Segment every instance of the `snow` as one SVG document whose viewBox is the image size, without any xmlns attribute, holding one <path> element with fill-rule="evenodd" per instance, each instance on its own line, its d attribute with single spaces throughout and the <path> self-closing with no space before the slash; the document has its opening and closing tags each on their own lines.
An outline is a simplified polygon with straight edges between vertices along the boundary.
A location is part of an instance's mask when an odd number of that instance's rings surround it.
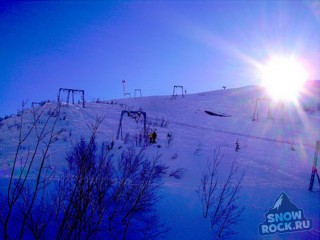
<svg viewBox="0 0 320 240">
<path fill-rule="evenodd" d="M 195 191 L 199 185 L 201 175 L 215 148 L 219 147 L 224 155 L 220 172 L 222 177 L 227 174 L 233 159 L 245 173 L 240 194 L 240 205 L 245 206 L 241 221 L 235 227 L 239 234 L 227 239 L 320 239 L 320 202 L 319 187 L 316 180 L 314 192 L 308 190 L 316 140 L 320 140 L 320 112 L 308 113 L 292 104 L 282 106 L 273 102 L 271 104 L 271 119 L 267 119 L 267 105 L 262 103 L 258 108 L 259 121 L 251 121 L 257 98 L 267 97 L 265 90 L 256 86 L 235 89 L 231 89 L 186 95 L 185 97 L 159 96 L 136 98 L 129 98 L 100 103 L 87 103 L 85 109 L 78 105 L 63 106 L 61 117 L 57 127 L 66 129 L 57 142 L 53 144 L 48 161 L 58 169 L 62 169 L 66 164 L 65 158 L 66 152 L 81 136 L 88 137 L 89 130 L 87 125 L 94 122 L 97 116 L 103 116 L 104 120 L 97 134 L 97 142 L 116 140 L 116 144 L 123 144 L 116 137 L 121 111 L 128 110 L 137 111 L 141 109 L 147 113 L 147 123 L 150 128 L 157 130 L 158 138 L 157 144 L 147 148 L 148 155 L 161 154 L 161 161 L 170 167 L 168 171 L 181 168 L 185 170 L 182 178 L 165 177 L 163 187 L 160 193 L 162 197 L 158 204 L 161 219 L 170 229 L 164 239 L 211 239 L 210 222 L 202 217 L 201 204 Z M 314 231 L 259 236 L 259 224 L 264 222 L 266 214 L 281 192 L 285 192 L 292 202 L 304 211 L 305 216 L 313 220 Z M 5 180 L 9 175 L 10 166 L 17 142 L 17 127 L 18 117 L 11 117 L 1 122 L 0 135 L 0 177 Z M 129 132 L 133 136 L 141 131 L 143 124 L 132 119 L 123 117 L 123 133 Z M 167 146 L 167 135 L 170 131 L 174 136 L 171 146 Z M 230 115 L 230 117 L 209 116 L 205 111 L 221 114 Z M 235 148 L 237 139 L 240 145 L 240 151 L 236 153 Z M 55 103 L 48 103 L 42 108 L 48 108 Z M 169 124 L 165 127 L 160 127 L 163 121 Z M 25 147 L 32 146 L 31 140 Z M 31 123 L 31 116 L 25 119 Z"/>
</svg>

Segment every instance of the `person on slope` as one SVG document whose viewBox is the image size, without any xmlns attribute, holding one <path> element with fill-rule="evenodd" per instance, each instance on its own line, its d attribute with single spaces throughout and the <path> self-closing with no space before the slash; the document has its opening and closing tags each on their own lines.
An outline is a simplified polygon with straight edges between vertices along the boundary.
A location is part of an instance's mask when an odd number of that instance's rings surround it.
<svg viewBox="0 0 320 240">
<path fill-rule="evenodd" d="M 150 144 L 151 143 L 153 143 L 153 134 L 152 129 L 149 135 Z"/>
<path fill-rule="evenodd" d="M 240 145 L 238 140 L 237 138 L 235 151 L 238 152 L 240 149 Z"/>
<path fill-rule="evenodd" d="M 156 129 L 155 129 L 152 134 L 152 143 L 156 143 L 157 133 L 156 134 Z"/>
</svg>

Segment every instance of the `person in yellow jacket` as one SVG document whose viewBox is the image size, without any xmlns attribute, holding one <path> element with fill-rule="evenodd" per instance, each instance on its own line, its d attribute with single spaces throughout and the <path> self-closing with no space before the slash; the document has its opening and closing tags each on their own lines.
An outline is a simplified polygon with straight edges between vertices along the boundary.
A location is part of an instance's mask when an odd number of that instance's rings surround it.
<svg viewBox="0 0 320 240">
<path fill-rule="evenodd" d="M 149 135 L 150 143 L 153 143 L 153 133 L 152 131 Z"/>
</svg>

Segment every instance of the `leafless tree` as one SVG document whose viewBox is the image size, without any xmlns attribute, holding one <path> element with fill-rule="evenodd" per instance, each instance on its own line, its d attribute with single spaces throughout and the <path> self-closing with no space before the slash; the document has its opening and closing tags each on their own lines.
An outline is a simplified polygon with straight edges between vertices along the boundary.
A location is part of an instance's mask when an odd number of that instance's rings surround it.
<svg viewBox="0 0 320 240">
<path fill-rule="evenodd" d="M 238 174 L 239 168 L 233 160 L 230 170 L 226 179 L 221 184 L 218 177 L 220 164 L 224 156 L 220 152 L 220 148 L 216 148 L 214 151 L 213 160 L 207 162 L 207 167 L 202 175 L 199 187 L 196 191 L 202 204 L 202 209 L 203 217 L 206 218 L 210 216 L 211 227 L 217 239 L 222 239 L 234 234 L 233 227 L 239 220 L 244 208 L 240 206 L 238 202 L 241 183 L 245 173 Z"/>
<path fill-rule="evenodd" d="M 26 102 L 22 103 L 22 110 L 19 116 L 20 120 L 17 126 L 18 132 L 18 141 L 11 169 L 7 191 L 4 197 L 5 203 L 0 211 L 1 223 L 3 230 L 3 239 L 16 238 L 22 239 L 28 226 L 32 228 L 37 224 L 33 219 L 32 211 L 37 207 L 38 202 L 44 200 L 46 190 L 52 179 L 54 173 L 50 168 L 46 162 L 51 145 L 56 141 L 62 130 L 55 130 L 60 111 L 59 105 L 53 108 L 34 107 L 30 110 L 24 110 Z M 33 142 L 32 146 L 28 148 L 26 153 L 22 151 L 25 149 L 22 146 L 32 138 Z M 31 127 L 29 126 L 25 118 L 31 119 Z M 46 220 L 43 225 L 47 225 Z"/>
<path fill-rule="evenodd" d="M 150 160 L 144 156 L 144 150 L 143 149 L 137 153 L 135 152 L 134 148 L 129 148 L 128 151 L 123 152 L 119 160 L 117 165 L 114 189 L 112 200 L 112 208 L 109 215 L 109 231 L 114 233 L 113 236 L 121 236 L 121 239 L 126 239 L 131 228 L 131 235 L 133 234 L 137 238 L 141 238 L 151 239 L 160 234 L 163 230 L 158 221 L 158 218 L 154 208 L 155 204 L 159 199 L 157 194 L 161 184 L 161 179 L 164 174 L 166 174 L 168 167 L 159 163 L 159 155 Z"/>
<path fill-rule="evenodd" d="M 95 141 L 95 134 L 101 122 L 99 119 L 93 127 L 92 134 L 88 143 L 83 139 L 69 152 L 67 159 L 70 167 L 63 174 L 57 186 L 57 192 L 55 195 L 55 205 L 57 210 L 56 221 L 58 224 L 57 239 L 90 239 L 93 237 L 106 237 L 110 239 L 127 239 L 129 235 L 130 238 L 147 239 L 153 239 L 163 232 L 159 220 L 154 207 L 158 199 L 158 191 L 161 185 L 161 178 L 166 173 L 167 167 L 159 162 L 160 155 L 150 160 L 144 156 L 144 148 L 129 147 L 120 154 L 118 161 L 114 161 L 114 156 L 110 153 L 108 148 L 103 144 L 101 150 L 97 152 L 97 147 Z"/>
<path fill-rule="evenodd" d="M 54 196 L 54 200 L 56 211 L 55 217 L 58 227 L 56 234 L 56 239 L 89 239 L 95 236 L 100 231 L 100 227 L 104 216 L 107 210 L 105 199 L 107 199 L 111 189 L 112 181 L 112 174 L 113 168 L 111 158 L 108 157 L 109 151 L 106 145 L 103 143 L 101 149 L 97 155 L 97 148 L 95 140 L 96 133 L 103 119 L 99 117 L 91 127 L 92 132 L 88 143 L 82 138 L 74 148 L 68 153 L 67 158 L 69 168 L 60 176 Z"/>
<path fill-rule="evenodd" d="M 62 130 L 55 131 L 56 124 L 59 118 L 59 106 L 55 109 L 46 111 L 47 107 L 33 108 L 30 112 L 32 119 L 32 126 L 28 128 L 24 125 L 25 111 L 20 115 L 19 139 L 8 186 L 8 192 L 2 198 L 5 205 L 0 210 L 0 216 L 4 239 L 22 239 L 31 236 L 35 239 L 44 239 L 50 232 L 50 238 L 63 239 L 91 239 L 96 238 L 119 239 L 155 239 L 166 230 L 160 222 L 155 206 L 159 198 L 158 192 L 162 183 L 162 177 L 167 173 L 168 167 L 160 163 L 160 154 L 151 159 L 145 156 L 145 149 L 137 147 L 123 147 L 117 162 L 114 156 L 119 149 L 110 147 L 110 144 L 103 143 L 98 147 L 95 140 L 97 131 L 103 119 L 98 117 L 96 122 L 90 125 L 91 134 L 87 142 L 83 137 L 68 153 L 66 159 L 69 166 L 61 172 L 56 171 L 54 166 L 47 165 L 46 161 L 50 147 L 58 138 Z M 32 146 L 23 155 L 21 146 L 26 143 L 28 139 L 35 139 Z"/>
<path fill-rule="evenodd" d="M 233 229 L 234 225 L 238 223 L 240 220 L 241 215 L 245 208 L 240 206 L 238 201 L 239 197 L 239 192 L 241 188 L 241 183 L 244 176 L 244 171 L 238 176 L 239 167 L 233 161 L 227 178 L 222 186 L 222 188 L 219 193 L 214 200 L 213 210 L 211 216 L 211 226 L 218 239 L 223 239 L 227 237 L 236 233 Z"/>
<path fill-rule="evenodd" d="M 214 149 L 213 157 L 213 161 L 208 160 L 207 163 L 207 167 L 203 173 L 201 178 L 201 182 L 197 190 L 196 191 L 201 201 L 202 207 L 203 217 L 206 218 L 208 217 L 208 213 L 210 208 L 212 207 L 216 192 L 218 183 L 218 168 L 220 164 L 223 157 L 224 156 L 220 154 L 220 148 L 215 148 L 217 149 Z"/>
<path fill-rule="evenodd" d="M 180 179 L 182 178 L 184 174 L 186 169 L 184 168 L 178 168 L 176 169 L 171 171 L 169 175 L 169 177 L 174 177 L 176 179 Z"/>
</svg>

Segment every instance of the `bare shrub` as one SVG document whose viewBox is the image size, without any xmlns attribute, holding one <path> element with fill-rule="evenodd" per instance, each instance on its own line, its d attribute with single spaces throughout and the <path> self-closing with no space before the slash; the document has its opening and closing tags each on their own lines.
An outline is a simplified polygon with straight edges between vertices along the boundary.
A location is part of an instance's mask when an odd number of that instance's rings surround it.
<svg viewBox="0 0 320 240">
<path fill-rule="evenodd" d="M 154 205 L 159 201 L 158 191 L 162 184 L 162 178 L 167 172 L 168 167 L 160 163 L 158 155 L 151 159 L 145 157 L 143 148 L 123 148 L 117 162 L 114 158 L 113 145 L 103 143 L 99 148 L 95 141 L 96 133 L 103 119 L 98 118 L 96 122 L 90 126 L 91 134 L 88 141 L 82 138 L 68 153 L 66 159 L 69 166 L 62 172 L 57 173 L 53 167 L 45 163 L 49 149 L 63 130 L 55 131 L 55 125 L 59 118 L 59 109 L 56 109 L 44 119 L 41 127 L 38 126 L 42 112 L 31 112 L 33 117 L 33 126 L 27 130 L 21 125 L 18 145 L 9 181 L 7 194 L 1 195 L 1 202 L 3 206 L 0 210 L 1 230 L 4 239 L 24 239 L 28 238 L 43 239 L 48 236 L 52 239 L 157 239 L 166 229 L 160 222 Z M 20 154 L 22 144 L 31 136 L 35 136 L 35 149 L 28 149 L 26 156 Z M 34 167 L 38 167 L 35 175 L 30 174 Z M 21 114 L 21 124 L 25 115 Z"/>
<path fill-rule="evenodd" d="M 111 193 L 112 177 L 113 168 L 111 159 L 108 155 L 108 151 L 106 146 L 102 143 L 101 150 L 97 154 L 97 147 L 95 141 L 95 134 L 102 120 L 98 118 L 92 129 L 92 133 L 88 143 L 82 138 L 74 148 L 68 153 L 67 158 L 69 168 L 61 175 L 57 185 L 54 201 L 57 211 L 55 216 L 58 227 L 56 234 L 56 239 L 70 239 L 91 238 L 96 236 L 100 231 L 101 223 L 107 211 L 106 204 L 106 199 L 108 199 Z"/>
<path fill-rule="evenodd" d="M 172 160 L 176 160 L 178 157 L 178 153 L 176 151 L 171 157 Z"/>
<path fill-rule="evenodd" d="M 163 128 L 167 128 L 169 123 L 169 120 L 165 120 L 163 117 L 161 120 L 160 127 Z"/>
<path fill-rule="evenodd" d="M 117 162 L 111 155 L 108 146 L 103 144 L 99 152 L 95 142 L 95 133 L 99 123 L 94 126 L 94 130 L 88 143 L 83 139 L 78 143 L 68 155 L 67 159 L 69 164 L 69 167 L 62 176 L 57 187 L 57 191 L 55 201 L 55 208 L 58 209 L 56 219 L 59 227 L 57 233 L 57 238 L 62 239 L 99 238 L 104 237 L 108 239 L 127 239 L 128 237 L 136 239 L 153 239 L 162 233 L 163 228 L 159 221 L 157 213 L 154 207 L 159 198 L 157 194 L 161 184 L 161 179 L 166 173 L 167 167 L 159 163 L 160 156 L 157 156 L 151 160 L 145 157 L 143 148 L 138 151 L 132 146 L 122 152 Z"/>
<path fill-rule="evenodd" d="M 37 210 L 38 220 L 44 216 L 39 208 L 42 202 L 46 201 L 48 185 L 51 183 L 53 175 L 52 169 L 46 163 L 48 152 L 52 144 L 56 141 L 62 130 L 54 130 L 58 120 L 60 111 L 59 106 L 49 110 L 50 114 L 45 116 L 44 111 L 39 108 L 33 108 L 28 111 L 24 109 L 26 102 L 22 103 L 22 110 L 19 118 L 18 139 L 17 146 L 11 169 L 7 191 L 2 198 L 5 199 L 4 204 L 0 210 L 0 218 L 4 239 L 18 238 L 22 239 L 25 235 L 26 229 L 30 230 L 34 237 L 38 237 L 42 234 L 43 230 L 39 225 L 39 221 L 34 220 L 35 214 Z M 26 154 L 21 151 L 25 149 L 23 145 L 32 137 L 34 143 L 32 147 L 28 148 Z M 25 117 L 28 115 L 32 120 L 32 128 L 26 129 Z M 42 223 L 44 227 L 48 222 L 45 219 Z M 46 216 L 50 220 L 50 217 Z"/>
<path fill-rule="evenodd" d="M 196 148 L 193 154 L 197 156 L 199 156 L 200 155 L 202 150 L 200 144 L 197 149 Z"/>
<path fill-rule="evenodd" d="M 202 205 L 203 216 L 206 218 L 210 215 L 210 219 L 211 227 L 215 235 L 216 239 L 224 239 L 236 233 L 233 229 L 234 225 L 238 223 L 244 208 L 240 206 L 238 202 L 241 183 L 244 176 L 243 172 L 238 176 L 239 169 L 233 160 L 228 176 L 221 185 L 218 180 L 219 166 L 223 157 L 220 153 L 220 148 L 214 150 L 214 155 L 212 163 L 208 161 L 207 168 L 204 172 L 201 178 L 201 182 L 197 191 L 196 191 L 201 201 Z"/>
<path fill-rule="evenodd" d="M 197 190 L 196 191 L 201 201 L 202 207 L 203 217 L 207 219 L 209 210 L 213 205 L 213 203 L 215 196 L 218 183 L 218 168 L 220 164 L 223 157 L 220 153 L 220 148 L 216 149 L 214 149 L 213 159 L 212 163 L 209 159 L 207 162 L 207 167 L 205 171 L 203 173 L 201 178 L 201 182 Z"/>
<path fill-rule="evenodd" d="M 244 172 L 239 176 L 237 176 L 239 170 L 234 161 L 233 162 L 229 174 L 225 182 L 222 187 L 220 193 L 215 200 L 214 210 L 211 216 L 211 226 L 215 233 L 217 237 L 223 239 L 229 236 L 237 233 L 233 229 L 234 225 L 238 223 L 240 219 L 241 215 L 244 210 L 244 207 L 239 206 L 238 199 L 239 199 L 238 195 L 241 187 L 241 183 L 244 176 Z"/>
<path fill-rule="evenodd" d="M 184 176 L 185 170 L 185 168 L 177 168 L 176 170 L 172 170 L 169 175 L 169 177 L 174 177 L 176 179 L 180 179 Z"/>
<path fill-rule="evenodd" d="M 132 147 L 127 151 L 123 152 L 119 160 L 117 165 L 114 189 L 112 196 L 112 207 L 108 218 L 109 220 L 109 231 L 113 233 L 112 237 L 121 236 L 121 239 L 126 239 L 127 235 L 135 236 L 136 239 L 151 239 L 162 233 L 162 227 L 155 212 L 154 205 L 158 200 L 157 192 L 161 185 L 161 178 L 166 173 L 167 167 L 159 163 L 160 156 L 157 156 L 151 160 L 144 157 L 143 150 L 137 153 Z"/>
</svg>

